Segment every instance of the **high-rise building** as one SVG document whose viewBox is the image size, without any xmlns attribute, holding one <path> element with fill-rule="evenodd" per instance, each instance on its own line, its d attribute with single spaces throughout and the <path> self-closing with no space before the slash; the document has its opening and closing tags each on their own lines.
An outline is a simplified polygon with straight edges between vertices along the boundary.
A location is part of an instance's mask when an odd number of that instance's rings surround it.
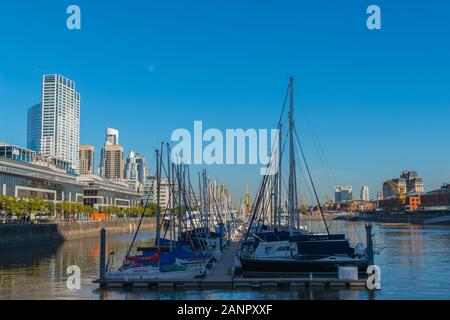
<svg viewBox="0 0 450 320">
<path fill-rule="evenodd" d="M 347 202 L 352 200 L 352 186 L 336 186 L 335 189 L 335 202 L 338 203 L 342 203 Z"/>
<path fill-rule="evenodd" d="M 124 170 L 125 164 L 124 155 L 124 151 L 123 147 L 119 145 L 119 134 L 118 130 L 107 128 L 106 131 L 106 137 L 105 144 L 101 151 L 100 170 L 100 176 L 108 179 L 115 180 L 124 180 Z"/>
<path fill-rule="evenodd" d="M 104 177 L 111 180 L 123 180 L 124 176 L 124 151 L 122 146 L 118 145 L 105 145 L 102 151 L 102 155 L 104 166 Z"/>
<path fill-rule="evenodd" d="M 360 199 L 364 201 L 370 201 L 369 188 L 368 186 L 363 186 L 361 190 Z"/>
<path fill-rule="evenodd" d="M 111 128 L 107 128 L 106 131 L 106 139 L 105 144 L 118 145 L 119 145 L 119 131 L 115 129 Z"/>
<path fill-rule="evenodd" d="M 75 82 L 57 74 L 43 75 L 42 92 L 42 122 L 40 148 L 40 153 L 45 156 L 50 156 L 59 158 L 70 163 L 73 169 L 78 170 L 79 164 L 79 144 L 80 122 L 80 96 L 76 89 Z"/>
<path fill-rule="evenodd" d="M 93 145 L 80 145 L 79 166 L 79 173 L 82 175 L 90 175 L 95 173 L 94 170 L 94 155 L 95 149 Z"/>
<path fill-rule="evenodd" d="M 42 104 L 40 103 L 33 106 L 28 109 L 27 132 L 27 148 L 34 151 L 39 154 L 40 148 L 42 128 Z"/>
<path fill-rule="evenodd" d="M 138 190 L 143 190 L 143 189 L 147 175 L 147 171 L 146 162 L 145 158 L 139 154 L 131 151 L 126 161 L 125 168 L 125 172 L 124 176 L 130 185 L 132 187 Z"/>
</svg>

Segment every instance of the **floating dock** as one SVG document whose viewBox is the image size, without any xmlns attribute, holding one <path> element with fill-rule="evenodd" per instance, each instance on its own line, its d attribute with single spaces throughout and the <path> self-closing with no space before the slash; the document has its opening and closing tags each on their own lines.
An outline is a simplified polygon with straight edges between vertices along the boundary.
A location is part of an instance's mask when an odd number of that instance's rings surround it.
<svg viewBox="0 0 450 320">
<path fill-rule="evenodd" d="M 234 262 L 239 246 L 241 235 L 237 235 L 224 250 L 222 257 L 218 261 L 214 263 L 209 273 L 203 278 L 184 280 L 117 280 L 99 279 L 93 282 L 99 284 L 101 288 L 122 288 L 126 289 L 137 288 L 146 288 L 150 290 L 180 290 L 213 289 L 240 290 L 246 289 L 287 288 L 330 287 L 351 288 L 357 288 L 361 289 L 366 287 L 366 279 L 352 280 L 340 280 L 336 277 L 326 276 L 308 276 L 260 277 L 256 278 L 244 277 L 236 277 L 234 271 Z"/>
</svg>

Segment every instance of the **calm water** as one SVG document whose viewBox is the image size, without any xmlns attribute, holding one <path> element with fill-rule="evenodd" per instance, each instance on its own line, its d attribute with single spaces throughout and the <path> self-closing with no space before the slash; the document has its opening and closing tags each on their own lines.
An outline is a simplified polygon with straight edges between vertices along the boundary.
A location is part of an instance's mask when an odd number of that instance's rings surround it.
<svg viewBox="0 0 450 320">
<path fill-rule="evenodd" d="M 129 291 L 117 290 L 100 291 L 92 282 L 98 277 L 99 242 L 97 238 L 69 241 L 59 245 L 46 245 L 28 249 L 23 249 L 0 253 L 0 299 L 217 299 L 340 299 L 450 299 L 450 227 L 438 227 L 422 226 L 375 224 L 374 229 L 376 246 L 385 247 L 375 260 L 382 270 L 382 290 L 373 293 L 366 290 L 348 290 L 315 288 L 311 289 L 256 290 L 232 291 L 225 290 L 187 291 L 178 292 L 170 291 L 155 292 L 142 289 Z M 338 221 L 329 222 L 333 232 L 345 232 L 354 243 L 363 242 L 365 238 L 364 224 Z M 124 256 L 131 239 L 131 235 L 111 235 L 108 240 L 108 252 L 116 251 L 115 267 L 121 264 L 120 258 Z M 82 289 L 77 291 L 68 290 L 66 286 L 66 268 L 70 265 L 78 265 L 82 271 Z M 138 244 L 148 244 L 152 234 L 148 232 L 140 235 Z M 323 231 L 319 221 L 311 221 L 307 223 L 312 231 Z"/>
</svg>

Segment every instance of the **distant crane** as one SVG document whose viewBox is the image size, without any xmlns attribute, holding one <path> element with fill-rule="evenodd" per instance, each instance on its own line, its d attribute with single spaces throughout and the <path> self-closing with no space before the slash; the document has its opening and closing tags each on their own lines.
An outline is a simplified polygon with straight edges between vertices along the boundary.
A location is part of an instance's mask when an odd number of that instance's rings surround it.
<svg viewBox="0 0 450 320">
<path fill-rule="evenodd" d="M 406 186 L 400 186 L 395 182 L 392 180 L 386 180 L 385 183 L 388 184 L 393 191 L 396 196 L 398 200 L 398 205 L 401 207 L 405 207 L 406 201 Z"/>
</svg>

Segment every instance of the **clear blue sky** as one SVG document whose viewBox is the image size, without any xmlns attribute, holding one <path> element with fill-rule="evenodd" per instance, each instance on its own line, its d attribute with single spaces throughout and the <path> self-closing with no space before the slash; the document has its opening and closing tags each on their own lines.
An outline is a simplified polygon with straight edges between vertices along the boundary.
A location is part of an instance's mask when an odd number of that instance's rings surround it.
<svg viewBox="0 0 450 320">
<path fill-rule="evenodd" d="M 270 128 L 275 125 L 284 96 L 288 75 L 296 76 L 297 123 L 320 194 L 332 194 L 311 137 L 311 130 L 304 116 L 305 111 L 314 124 L 334 176 L 330 184 L 352 184 L 357 194 L 363 184 L 368 184 L 373 198 L 385 178 L 395 177 L 404 169 L 415 169 L 422 176 L 427 190 L 439 187 L 443 181 L 450 181 L 450 125 L 450 2 L 437 0 L 421 1 L 348 0 L 286 1 L 212 0 L 135 1 L 34 1 L 1 1 L 0 9 L 0 140 L 26 146 L 26 109 L 39 101 L 41 76 L 45 73 L 60 73 L 76 81 L 81 97 L 81 143 L 92 144 L 99 150 L 103 142 L 105 126 L 120 129 L 121 143 L 126 149 L 140 152 L 152 158 L 154 148 L 177 128 L 192 128 L 193 120 L 202 120 L 206 128 Z M 223 179 L 230 187 L 235 197 L 243 197 L 247 179 L 253 192 L 259 181 L 259 166 L 237 167 L 216 166 L 208 168 L 212 176 Z M 369 31 L 365 26 L 367 6 L 378 3 L 382 10 L 382 31 Z M 80 5 L 82 12 L 82 31 L 67 31 L 65 9 L 71 4 Z"/>
</svg>

